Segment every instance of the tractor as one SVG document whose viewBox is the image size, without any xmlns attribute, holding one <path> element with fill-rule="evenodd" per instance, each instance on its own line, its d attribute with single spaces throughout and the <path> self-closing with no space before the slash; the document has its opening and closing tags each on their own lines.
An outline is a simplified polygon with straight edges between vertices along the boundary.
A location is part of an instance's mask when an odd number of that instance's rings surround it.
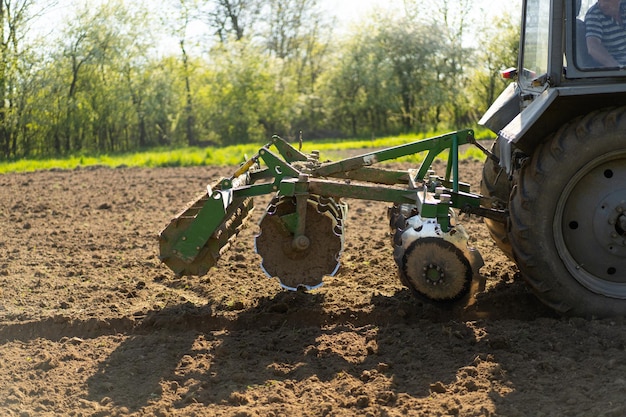
<svg viewBox="0 0 626 417">
<path fill-rule="evenodd" d="M 469 236 L 459 221 L 458 212 L 481 216 L 496 244 L 516 263 L 521 275 L 540 300 L 561 314 L 588 317 L 626 316 L 626 68 L 602 65 L 595 61 L 587 48 L 585 14 L 595 0 L 523 0 L 519 65 L 502 73 L 513 81 L 478 122 L 498 135 L 489 151 L 476 141 L 472 130 L 462 130 L 337 161 L 322 161 L 318 152 L 306 153 L 276 135 L 236 169 L 232 176 L 218 180 L 176 216 L 159 235 L 160 258 L 176 275 L 204 275 L 211 269 L 249 219 L 255 196 L 271 195 L 271 200 L 261 217 L 255 243 L 263 271 L 288 290 L 314 289 L 322 285 L 323 277 L 337 274 L 344 245 L 347 210 L 346 199 L 361 199 L 387 202 L 394 257 L 400 280 L 417 297 L 447 304 L 467 297 L 475 286 L 483 262 L 479 253 L 468 245 Z M 459 180 L 459 147 L 465 144 L 475 145 L 487 155 L 479 194 Z M 413 169 L 391 170 L 375 164 L 417 153 L 426 153 L 422 163 Z M 447 151 L 448 161 L 445 175 L 438 175 L 431 168 L 434 158 Z"/>
</svg>

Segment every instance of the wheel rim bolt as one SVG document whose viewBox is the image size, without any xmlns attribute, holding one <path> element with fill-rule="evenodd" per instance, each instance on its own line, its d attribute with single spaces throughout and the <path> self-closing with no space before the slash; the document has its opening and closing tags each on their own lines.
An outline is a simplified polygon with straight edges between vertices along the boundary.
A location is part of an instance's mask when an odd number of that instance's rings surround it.
<svg viewBox="0 0 626 417">
<path fill-rule="evenodd" d="M 437 285 L 444 280 L 445 274 L 442 268 L 438 265 L 432 264 L 428 264 L 430 265 L 424 267 L 423 271 L 424 271 L 423 277 L 427 281 L 432 285 Z"/>
</svg>

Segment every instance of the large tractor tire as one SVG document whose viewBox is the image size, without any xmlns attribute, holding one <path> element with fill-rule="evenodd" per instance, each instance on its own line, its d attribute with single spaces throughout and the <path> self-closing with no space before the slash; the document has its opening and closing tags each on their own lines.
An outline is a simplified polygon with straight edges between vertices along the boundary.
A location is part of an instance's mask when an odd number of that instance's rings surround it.
<svg viewBox="0 0 626 417">
<path fill-rule="evenodd" d="M 483 167 L 481 183 L 481 195 L 492 198 L 492 204 L 491 208 L 503 210 L 507 208 L 512 187 L 508 175 L 502 167 L 490 158 L 487 159 Z M 484 222 L 487 227 L 492 238 L 498 247 L 511 259 L 513 259 L 512 250 L 508 235 L 507 225 L 504 223 L 485 218 Z M 500 155 L 498 139 L 493 144 L 490 151 L 499 159 Z"/>
<path fill-rule="evenodd" d="M 510 206 L 510 239 L 515 259 L 522 275 L 543 302 L 563 314 L 590 317 L 626 316 L 626 106 L 621 108 L 595 112 L 564 126 L 535 151 L 531 159 L 524 164 L 512 192 Z"/>
</svg>

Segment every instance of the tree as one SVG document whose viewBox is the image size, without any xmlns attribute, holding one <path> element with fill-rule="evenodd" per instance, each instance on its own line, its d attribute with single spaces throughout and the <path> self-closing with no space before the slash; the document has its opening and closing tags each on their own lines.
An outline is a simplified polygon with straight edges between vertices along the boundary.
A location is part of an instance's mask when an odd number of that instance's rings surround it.
<svg viewBox="0 0 626 417">
<path fill-rule="evenodd" d="M 226 42 L 230 36 L 234 36 L 237 41 L 242 40 L 245 34 L 252 31 L 257 21 L 263 2 L 260 0 L 209 0 L 205 2 L 209 9 L 205 13 L 209 27 L 213 28 L 216 34 L 221 42 Z"/>
<path fill-rule="evenodd" d="M 287 79 L 279 84 L 280 62 L 266 57 L 261 49 L 248 41 L 242 40 L 234 47 L 228 48 L 222 44 L 212 50 L 212 61 L 200 80 L 198 87 L 198 101 L 203 110 L 202 116 L 203 129 L 207 132 L 209 139 L 225 144 L 266 141 L 274 134 L 288 135 L 291 129 L 290 121 L 293 117 L 296 97 Z"/>
<path fill-rule="evenodd" d="M 437 59 L 443 47 L 442 37 L 437 27 L 429 24 L 411 24 L 402 18 L 387 18 L 373 17 L 374 21 L 367 25 L 341 45 L 339 60 L 330 71 L 331 75 L 325 79 L 326 93 L 331 99 L 329 113 L 335 117 L 340 116 L 350 120 L 350 134 L 376 134 L 394 131 L 408 132 L 421 129 L 429 120 L 431 109 L 440 105 L 440 85 L 437 70 Z"/>
<path fill-rule="evenodd" d="M 282 70 L 278 81 L 289 79 L 293 80 L 299 97 L 297 109 L 297 117 L 294 121 L 297 130 L 302 130 L 312 133 L 323 123 L 322 101 L 316 90 L 319 78 L 327 66 L 330 52 L 330 44 L 333 37 L 332 21 L 326 18 L 318 6 L 318 0 L 274 0 L 264 8 L 263 13 L 265 25 L 261 32 L 267 53 L 272 57 L 278 59 L 282 64 Z"/>
<path fill-rule="evenodd" d="M 445 93 L 441 101 L 443 107 L 437 108 L 437 125 L 442 121 L 442 112 L 446 112 L 451 126 L 458 128 L 463 127 L 471 122 L 470 109 L 466 96 L 469 80 L 468 76 L 471 60 L 473 56 L 473 46 L 469 40 L 472 35 L 471 30 L 475 24 L 474 13 L 476 1 L 470 0 L 442 0 L 426 4 L 413 0 L 405 0 L 405 6 L 409 15 L 419 21 L 425 21 L 439 28 L 444 45 L 439 52 L 437 63 L 438 81 L 445 87 L 438 91 Z"/>
<path fill-rule="evenodd" d="M 324 107 L 328 115 L 329 125 L 355 136 L 359 133 L 360 124 L 365 107 L 366 95 L 366 84 L 365 79 L 370 72 L 369 67 L 371 63 L 367 50 L 364 46 L 368 44 L 368 31 L 369 25 L 363 32 L 348 39 L 341 44 L 338 53 L 334 56 L 333 65 L 322 76 L 322 94 L 324 98 Z"/>
<path fill-rule="evenodd" d="M 193 146 L 199 144 L 196 132 L 196 125 L 194 107 L 193 93 L 191 89 L 191 69 L 189 61 L 189 56 L 186 47 L 186 38 L 188 27 L 192 18 L 192 12 L 191 7 L 193 7 L 195 2 L 186 0 L 180 0 L 178 6 L 178 24 L 173 33 L 178 37 L 181 55 L 182 75 L 184 81 L 185 95 L 185 123 L 186 143 Z"/>
<path fill-rule="evenodd" d="M 28 71 L 32 64 L 29 59 L 32 55 L 26 38 L 34 21 L 43 14 L 46 9 L 56 2 L 37 2 L 33 0 L 0 0 L 0 153 L 6 158 L 17 155 L 19 128 L 18 121 L 24 109 L 18 105 L 27 101 L 18 86 L 30 83 Z"/>
<path fill-rule="evenodd" d="M 144 104 L 146 100 L 145 89 L 139 87 L 144 83 L 142 74 L 149 61 L 149 32 L 143 23 L 147 20 L 144 9 L 137 7 L 131 10 L 122 0 L 116 0 L 93 8 L 80 10 L 76 17 L 68 23 L 62 35 L 64 44 L 56 59 L 59 68 L 56 72 L 58 84 L 63 85 L 64 93 L 55 101 L 62 110 L 62 116 L 52 134 L 55 151 L 64 154 L 85 149 L 94 149 L 100 151 L 122 150 L 134 145 L 145 146 L 149 141 Z"/>
<path fill-rule="evenodd" d="M 475 61 L 477 64 L 470 73 L 471 85 L 469 89 L 475 108 L 480 113 L 484 112 L 495 100 L 500 93 L 506 86 L 508 82 L 499 75 L 503 69 L 516 66 L 518 57 L 520 32 L 518 21 L 509 14 L 504 14 L 497 20 L 481 28 L 478 40 L 482 47 L 477 50 Z"/>
</svg>

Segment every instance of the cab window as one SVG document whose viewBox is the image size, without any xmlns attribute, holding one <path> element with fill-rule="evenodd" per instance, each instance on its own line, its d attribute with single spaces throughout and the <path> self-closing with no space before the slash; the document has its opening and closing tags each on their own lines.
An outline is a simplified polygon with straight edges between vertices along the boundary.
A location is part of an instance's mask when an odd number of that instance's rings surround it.
<svg viewBox="0 0 626 417">
<path fill-rule="evenodd" d="M 551 0 L 527 0 L 524 16 L 524 31 L 522 63 L 522 70 L 519 76 L 520 83 L 525 87 L 532 87 L 533 80 L 547 73 L 548 69 L 550 25 L 550 8 Z"/>
</svg>

